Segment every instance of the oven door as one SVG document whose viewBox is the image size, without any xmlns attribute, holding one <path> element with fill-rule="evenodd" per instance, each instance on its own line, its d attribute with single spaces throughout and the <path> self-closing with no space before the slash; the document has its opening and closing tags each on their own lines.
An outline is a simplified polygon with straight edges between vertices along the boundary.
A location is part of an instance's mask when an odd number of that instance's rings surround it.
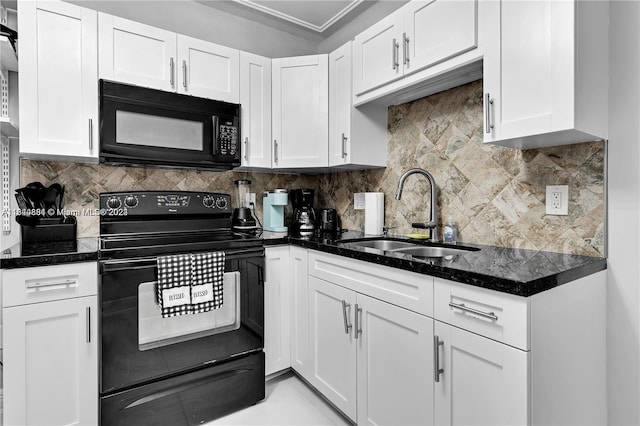
<svg viewBox="0 0 640 426">
<path fill-rule="evenodd" d="M 209 312 L 162 318 L 155 297 L 156 259 L 152 258 L 101 261 L 100 311 L 101 325 L 101 394 L 105 395 L 130 387 L 152 382 L 176 374 L 223 362 L 241 355 L 263 351 L 264 299 L 264 248 L 252 248 L 226 252 L 225 276 L 223 290 L 224 300 L 223 307 Z"/>
</svg>

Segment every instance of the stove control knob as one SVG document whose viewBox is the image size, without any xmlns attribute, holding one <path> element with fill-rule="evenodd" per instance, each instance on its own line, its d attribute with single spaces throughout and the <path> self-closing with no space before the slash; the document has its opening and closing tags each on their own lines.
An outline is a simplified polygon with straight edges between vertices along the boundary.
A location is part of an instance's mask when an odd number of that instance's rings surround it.
<svg viewBox="0 0 640 426">
<path fill-rule="evenodd" d="M 137 197 L 133 195 L 129 195 L 125 197 L 124 201 L 124 205 L 129 208 L 134 208 L 139 205 L 139 201 Z"/>
<path fill-rule="evenodd" d="M 216 207 L 220 209 L 226 209 L 228 204 L 226 198 L 223 198 L 221 197 L 216 200 Z"/>
<path fill-rule="evenodd" d="M 203 199 L 203 205 L 207 208 L 211 208 L 215 207 L 215 200 L 213 197 L 209 196 L 205 196 Z"/>
<path fill-rule="evenodd" d="M 121 203 L 120 199 L 116 198 L 117 197 L 112 197 L 107 200 L 107 207 L 112 209 L 116 209 L 120 207 L 121 207 Z"/>
</svg>

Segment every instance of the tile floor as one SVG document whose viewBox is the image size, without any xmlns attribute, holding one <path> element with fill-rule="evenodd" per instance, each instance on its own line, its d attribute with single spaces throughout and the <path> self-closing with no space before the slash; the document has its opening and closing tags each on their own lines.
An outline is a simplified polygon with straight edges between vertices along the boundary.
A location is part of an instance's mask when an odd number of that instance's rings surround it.
<svg viewBox="0 0 640 426">
<path fill-rule="evenodd" d="M 344 417 L 337 412 L 297 377 L 292 373 L 288 373 L 270 380 L 266 383 L 266 396 L 265 400 L 255 405 L 206 424 L 205 426 L 258 425 L 300 426 L 313 425 L 336 425 L 343 426 L 352 425 Z"/>
</svg>

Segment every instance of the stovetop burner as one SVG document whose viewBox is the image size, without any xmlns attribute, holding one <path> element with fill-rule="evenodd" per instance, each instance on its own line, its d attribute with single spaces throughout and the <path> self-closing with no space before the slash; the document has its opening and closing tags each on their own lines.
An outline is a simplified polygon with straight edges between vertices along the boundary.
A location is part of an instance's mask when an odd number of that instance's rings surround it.
<svg viewBox="0 0 640 426">
<path fill-rule="evenodd" d="M 231 200 L 229 194 L 196 192 L 138 191 L 140 192 L 114 192 L 100 194 L 100 258 L 138 257 L 169 253 L 173 254 L 209 250 L 226 250 L 262 246 L 262 240 L 250 235 L 234 232 L 231 226 Z"/>
</svg>

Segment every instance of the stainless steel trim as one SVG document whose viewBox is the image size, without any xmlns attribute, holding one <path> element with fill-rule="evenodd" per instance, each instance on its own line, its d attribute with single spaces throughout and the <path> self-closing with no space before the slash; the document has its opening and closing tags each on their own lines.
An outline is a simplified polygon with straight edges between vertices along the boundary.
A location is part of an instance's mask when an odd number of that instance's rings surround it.
<svg viewBox="0 0 640 426">
<path fill-rule="evenodd" d="M 603 174 L 604 202 L 605 206 L 604 213 L 604 257 L 608 259 L 609 249 L 609 228 L 608 224 L 609 216 L 609 188 L 608 190 L 609 176 L 608 172 L 609 170 L 609 139 L 603 140 L 604 146 L 604 159 Z"/>
<path fill-rule="evenodd" d="M 278 162 L 278 144 L 276 139 L 274 139 L 274 163 L 277 164 Z"/>
<path fill-rule="evenodd" d="M 490 96 L 490 93 L 487 92 L 485 96 L 485 122 L 486 120 L 485 127 L 485 131 L 488 135 L 494 127 L 491 117 L 491 106 L 493 105 L 493 101 Z"/>
<path fill-rule="evenodd" d="M 489 319 L 496 321 L 498 320 L 498 316 L 496 316 L 494 312 L 490 312 L 488 313 L 468 307 L 463 304 L 456 304 L 450 301 L 449 306 L 452 308 L 458 309 L 467 312 Z"/>
<path fill-rule="evenodd" d="M 183 60 L 183 67 L 182 65 L 183 71 L 183 86 L 186 90 L 187 88 L 187 67 L 186 60 Z"/>
<path fill-rule="evenodd" d="M 345 334 L 349 334 L 349 332 L 352 327 L 352 326 L 348 321 L 347 307 L 349 307 L 349 311 L 351 305 L 347 304 L 345 300 L 342 300 L 343 317 L 344 323 Z"/>
<path fill-rule="evenodd" d="M 89 122 L 89 150 L 93 150 L 93 121 L 90 117 Z"/>
<path fill-rule="evenodd" d="M 359 308 L 359 304 L 355 304 L 355 338 L 358 339 L 358 335 L 363 333 L 362 332 L 362 327 L 361 329 L 362 324 L 362 320 L 361 316 L 362 312 L 362 308 Z"/>
<path fill-rule="evenodd" d="M 403 33 L 403 65 L 407 65 L 409 62 L 409 39 L 406 35 L 406 33 Z"/>
<path fill-rule="evenodd" d="M 175 73 L 175 69 L 174 58 L 172 57 L 170 57 L 170 83 L 172 88 L 175 88 L 175 79 L 174 75 Z"/>
<path fill-rule="evenodd" d="M 248 137 L 246 137 L 244 141 L 245 150 L 244 157 L 245 160 L 248 161 Z"/>
<path fill-rule="evenodd" d="M 347 157 L 346 146 L 346 142 L 348 138 L 346 137 L 344 133 L 342 133 L 342 152 L 341 156 L 343 160 L 344 159 Z"/>
<path fill-rule="evenodd" d="M 33 282 L 26 282 L 26 289 L 38 289 L 47 287 L 62 286 L 67 286 L 77 284 L 77 280 L 73 279 L 66 279 L 61 281 L 55 281 L 43 282 L 39 281 Z"/>
<path fill-rule="evenodd" d="M 439 336 L 434 335 L 434 381 L 438 383 L 440 380 L 440 374 L 444 373 L 444 369 L 440 369 L 440 356 L 439 351 L 440 353 L 439 347 L 445 344 L 444 342 L 439 340 Z"/>
<path fill-rule="evenodd" d="M 86 307 L 86 343 L 90 343 L 91 341 L 91 309 L 90 307 Z"/>
</svg>

